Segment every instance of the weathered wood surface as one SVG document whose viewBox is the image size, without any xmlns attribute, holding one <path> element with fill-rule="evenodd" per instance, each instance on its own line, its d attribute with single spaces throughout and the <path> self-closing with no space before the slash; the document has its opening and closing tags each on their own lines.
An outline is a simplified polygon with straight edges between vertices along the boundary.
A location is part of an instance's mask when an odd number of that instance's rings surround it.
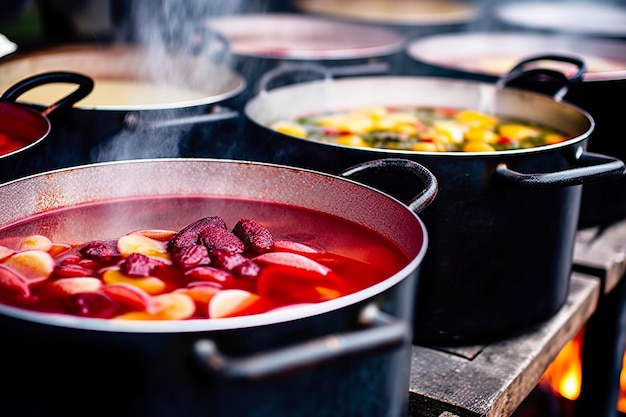
<svg viewBox="0 0 626 417">
<path fill-rule="evenodd" d="M 598 276 L 602 279 L 602 290 L 604 294 L 609 293 L 618 283 L 626 271 L 626 221 L 622 221 L 605 228 L 596 227 L 578 231 L 575 245 L 573 267 L 575 271 Z"/>
<path fill-rule="evenodd" d="M 576 334 L 597 308 L 601 285 L 598 277 L 573 272 L 568 300 L 558 313 L 548 321 L 525 334 L 483 346 L 456 347 L 448 349 L 413 346 L 409 399 L 409 417 L 503 417 L 511 415 L 537 384 L 544 372 L 560 351 Z"/>
</svg>

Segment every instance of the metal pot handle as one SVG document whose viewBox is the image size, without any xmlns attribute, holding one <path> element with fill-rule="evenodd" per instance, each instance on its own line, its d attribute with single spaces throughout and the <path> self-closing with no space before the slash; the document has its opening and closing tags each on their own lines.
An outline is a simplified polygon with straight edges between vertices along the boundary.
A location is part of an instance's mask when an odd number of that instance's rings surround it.
<svg viewBox="0 0 626 417">
<path fill-rule="evenodd" d="M 46 72 L 29 77 L 8 88 L 0 98 L 0 100 L 10 102 L 15 102 L 19 96 L 34 88 L 45 84 L 54 83 L 69 83 L 78 85 L 77 89 L 65 97 L 52 104 L 40 113 L 44 116 L 48 116 L 71 106 L 85 97 L 93 90 L 94 83 L 91 78 L 82 74 L 71 72 Z"/>
<path fill-rule="evenodd" d="M 232 380 L 257 380 L 272 377 L 334 360 L 396 349 L 410 342 L 410 330 L 407 323 L 380 311 L 374 304 L 367 306 L 361 313 L 359 321 L 365 328 L 349 332 L 333 334 L 281 348 L 268 352 L 260 353 L 244 358 L 233 358 L 220 353 L 216 345 L 213 341 L 206 339 L 199 340 L 194 345 L 194 356 L 208 374 Z"/>
<path fill-rule="evenodd" d="M 407 204 L 410 209 L 416 213 L 419 213 L 432 203 L 438 192 L 438 183 L 435 176 L 426 168 L 422 165 L 414 161 L 403 159 L 385 158 L 387 159 L 381 159 L 369 161 L 350 167 L 340 173 L 341 176 L 348 178 L 352 177 L 357 178 L 370 173 L 396 171 L 409 173 L 416 176 L 421 180 L 424 187 L 423 191 L 415 197 Z"/>
<path fill-rule="evenodd" d="M 579 167 L 557 172 L 549 173 L 542 173 L 526 174 L 511 170 L 504 163 L 500 163 L 496 169 L 496 176 L 499 178 L 525 188 L 538 188 L 545 189 L 584 184 L 603 181 L 622 176 L 626 173 L 626 167 L 623 161 L 609 156 L 587 152 L 582 154 L 579 160 L 584 166 Z"/>
<path fill-rule="evenodd" d="M 284 62 L 262 75 L 258 82 L 256 90 L 258 94 L 263 94 L 267 93 L 269 83 L 280 76 L 290 72 L 310 72 L 319 73 L 325 81 L 330 81 L 335 76 L 348 76 L 368 74 L 378 74 L 387 72 L 389 69 L 389 64 L 384 62 L 375 62 L 364 64 L 338 66 L 336 67 L 328 67 L 320 64 L 309 62 L 298 63 Z"/>
<path fill-rule="evenodd" d="M 540 55 L 527 58 L 523 60 L 513 67 L 508 73 L 498 80 L 496 87 L 501 88 L 505 86 L 521 88 L 527 90 L 545 94 L 551 96 L 557 101 L 561 101 L 568 91 L 571 86 L 582 81 L 586 67 L 583 61 L 575 57 L 570 56 L 552 55 Z M 524 69 L 530 65 L 542 61 L 558 61 L 573 64 L 577 69 L 573 75 L 569 76 L 557 70 L 545 68 L 540 68 Z"/>
</svg>

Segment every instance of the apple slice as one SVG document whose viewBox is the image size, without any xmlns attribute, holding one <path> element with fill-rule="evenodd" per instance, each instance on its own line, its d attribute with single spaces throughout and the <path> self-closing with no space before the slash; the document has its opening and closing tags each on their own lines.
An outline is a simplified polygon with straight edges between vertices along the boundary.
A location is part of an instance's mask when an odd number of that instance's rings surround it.
<svg viewBox="0 0 626 417">
<path fill-rule="evenodd" d="M 341 281 L 333 273 L 323 276 L 316 272 L 279 265 L 272 265 L 263 268 L 256 282 L 256 288 L 259 295 L 267 299 L 272 300 L 278 304 L 283 305 L 298 303 L 318 303 L 347 294 L 349 292 Z"/>
<path fill-rule="evenodd" d="M 34 234 L 26 237 L 21 241 L 19 246 L 18 251 L 31 250 L 37 249 L 36 250 L 48 251 L 52 248 L 52 243 L 48 237 L 41 235 Z"/>
<path fill-rule="evenodd" d="M 116 317 L 116 319 L 135 320 L 183 320 L 191 318 L 195 312 L 196 306 L 193 299 L 187 295 L 180 293 L 174 292 L 162 294 L 152 298 L 155 304 L 154 313 L 143 311 L 136 311 L 123 314 Z"/>
<path fill-rule="evenodd" d="M 105 284 L 112 284 L 125 283 L 139 288 L 149 294 L 154 295 L 162 293 L 165 289 L 166 285 L 164 281 L 158 278 L 150 276 L 146 277 L 131 277 L 126 275 L 117 268 L 111 268 L 103 272 L 102 279 Z"/>
<path fill-rule="evenodd" d="M 30 289 L 25 279 L 13 270 L 1 264 L 0 265 L 0 291 L 6 291 L 12 294 L 19 296 L 26 297 L 30 296 Z"/>
<path fill-rule="evenodd" d="M 156 311 L 156 306 L 151 296 L 139 287 L 122 282 L 105 285 L 101 287 L 101 292 L 109 296 L 109 297 L 132 310 L 143 311 L 154 314 Z"/>
<path fill-rule="evenodd" d="M 189 283 L 187 287 L 176 290 L 178 292 L 185 294 L 191 297 L 195 302 L 207 307 L 213 296 L 221 290 L 216 284 L 209 282 L 201 281 Z"/>
<path fill-rule="evenodd" d="M 317 273 L 321 275 L 326 276 L 331 270 L 330 268 L 300 254 L 289 252 L 267 252 L 256 257 L 252 260 L 261 264 L 270 265 L 277 265 L 296 268 Z"/>
<path fill-rule="evenodd" d="M 131 233 L 138 233 L 144 236 L 157 241 L 166 242 L 172 239 L 177 232 L 172 230 L 164 229 L 140 229 Z"/>
<path fill-rule="evenodd" d="M 79 293 L 97 292 L 101 288 L 102 284 L 99 278 L 89 277 L 75 277 L 71 278 L 61 278 L 48 283 L 51 289 L 58 294 L 62 294 L 69 295 Z"/>
<path fill-rule="evenodd" d="M 305 244 L 293 241 L 287 240 L 274 240 L 273 250 L 278 251 L 291 252 L 303 254 L 314 254 L 323 253 L 323 251 L 314 248 Z"/>
<path fill-rule="evenodd" d="M 211 298 L 208 308 L 209 318 L 221 318 L 254 314 L 269 310 L 267 304 L 263 302 L 260 296 L 251 292 L 239 289 L 221 290 Z"/>
<path fill-rule="evenodd" d="M 6 246 L 0 245 L 0 262 L 13 255 L 16 251 Z"/>
<path fill-rule="evenodd" d="M 47 251 L 49 252 L 51 256 L 55 257 L 71 249 L 71 245 L 64 243 L 56 242 L 52 242 L 50 249 Z"/>
<path fill-rule="evenodd" d="M 24 250 L 26 251 L 16 252 L 5 260 L 3 264 L 7 267 L 11 268 L 26 279 L 27 283 L 32 283 L 42 281 L 48 278 L 53 271 L 55 266 L 55 263 L 52 257 L 48 252 L 40 250 Z"/>
<path fill-rule="evenodd" d="M 137 253 L 158 259 L 168 264 L 172 264 L 167 248 L 167 242 L 161 241 L 145 236 L 139 232 L 132 232 L 119 238 L 117 242 L 117 249 L 123 257 L 127 257 L 132 253 Z"/>
</svg>

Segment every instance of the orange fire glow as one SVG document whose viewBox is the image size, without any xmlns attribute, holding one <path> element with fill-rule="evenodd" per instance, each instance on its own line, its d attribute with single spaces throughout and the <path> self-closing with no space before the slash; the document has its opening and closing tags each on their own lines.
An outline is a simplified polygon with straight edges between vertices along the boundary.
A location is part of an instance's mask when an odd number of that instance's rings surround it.
<svg viewBox="0 0 626 417">
<path fill-rule="evenodd" d="M 581 357 L 582 340 L 584 333 L 584 328 L 564 347 L 545 372 L 542 378 L 548 382 L 554 392 L 569 400 L 574 400 L 578 398 L 580 391 L 582 374 Z"/>
<path fill-rule="evenodd" d="M 582 374 L 582 344 L 584 333 L 584 327 L 562 350 L 548 368 L 542 377 L 542 380 L 546 380 L 554 392 L 566 399 L 571 400 L 576 400 L 580 393 Z M 623 360 L 622 369 L 620 376 L 620 394 L 618 400 L 617 408 L 620 413 L 626 413 L 626 354 Z"/>
</svg>

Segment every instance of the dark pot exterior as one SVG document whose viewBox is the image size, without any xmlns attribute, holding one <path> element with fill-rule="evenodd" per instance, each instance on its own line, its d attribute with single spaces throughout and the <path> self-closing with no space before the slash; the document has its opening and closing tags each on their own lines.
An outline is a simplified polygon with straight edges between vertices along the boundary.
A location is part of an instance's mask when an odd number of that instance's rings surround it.
<svg viewBox="0 0 626 417">
<path fill-rule="evenodd" d="M 294 138 L 271 131 L 261 120 L 293 114 L 293 110 L 272 108 L 276 102 L 267 101 L 277 89 L 255 99 L 246 110 L 250 119 L 247 145 L 250 158 L 263 158 L 275 162 L 337 173 L 356 163 L 386 155 L 393 155 L 417 161 L 433 172 L 439 184 L 437 200 L 420 214 L 432 235 L 429 251 L 424 261 L 417 295 L 414 335 L 416 343 L 480 342 L 509 335 L 550 318 L 562 306 L 568 291 L 574 242 L 582 187 L 577 185 L 547 189 L 527 188 L 503 181 L 496 173 L 499 165 L 504 164 L 510 169 L 527 173 L 559 172 L 573 167 L 584 149 L 593 122 L 577 110 L 580 136 L 564 147 L 478 154 L 409 152 L 353 148 Z M 405 79 L 391 79 L 387 84 L 383 81 L 371 90 L 389 93 L 375 93 L 387 103 L 405 103 L 422 90 L 422 98 L 416 98 L 415 103 L 441 103 L 458 88 L 458 99 L 448 101 L 448 106 L 467 106 L 467 87 L 479 88 L 477 83 L 426 78 L 413 78 L 418 88 Z M 546 115 L 556 110 L 547 111 L 540 102 L 550 98 L 531 93 L 509 90 L 511 96 L 519 95 L 524 106 L 498 106 L 498 111 L 508 114 L 535 112 Z M 411 194 L 410 189 L 399 177 L 375 178 L 370 184 L 401 199 Z M 360 97 L 342 101 L 331 93 L 325 97 L 339 109 L 371 105 Z M 300 96 L 323 112 L 324 105 L 318 95 Z M 339 95 L 350 87 L 339 82 L 326 88 L 337 87 Z M 572 127 L 578 122 L 562 120 L 558 123 Z M 298 90 L 296 86 L 287 96 L 295 100 Z M 563 104 L 553 103 L 557 106 L 570 107 Z"/>
<path fill-rule="evenodd" d="M 399 348 L 317 364 L 285 374 L 243 381 L 212 374 L 197 360 L 194 349 L 196 342 L 208 339 L 216 343 L 223 351 L 232 355 L 249 356 L 325 336 L 359 328 L 357 318 L 360 306 L 356 306 L 311 318 L 273 325 L 227 331 L 152 333 L 131 333 L 94 331 L 44 325 L 0 315 L 0 327 L 10 342 L 2 350 L 4 356 L 0 398 L 7 415 L 62 417 L 87 416 L 97 417 L 150 415 L 155 417 L 176 415 L 193 416 L 333 416 L 368 415 L 400 417 L 406 415 L 410 358 L 410 338 Z M 413 272 L 404 282 L 383 296 L 387 308 L 397 311 L 407 308 L 417 274 Z"/>
<path fill-rule="evenodd" d="M 478 60 L 482 57 L 500 53 L 507 57 L 511 50 L 520 55 L 520 60 L 527 57 L 543 55 L 547 52 L 567 56 L 586 56 L 606 59 L 610 61 L 623 62 L 626 45 L 615 39 L 606 39 L 590 36 L 572 36 L 551 34 L 534 31 L 505 32 L 464 34 L 445 36 L 434 36 L 415 41 L 408 46 L 407 53 L 415 64 L 427 75 L 494 83 L 506 75 L 483 69 L 471 70 L 448 58 L 457 52 L 463 54 L 470 63 L 474 57 Z M 588 112 L 595 121 L 594 133 L 588 143 L 588 150 L 626 160 L 626 150 L 620 137 L 622 130 L 622 112 L 619 105 L 626 92 L 626 67 L 620 70 L 602 71 L 588 67 L 581 82 L 570 84 L 562 101 L 578 106 Z M 605 225 L 626 218 L 626 178 L 616 178 L 610 181 L 583 185 L 578 228 Z M 444 49 L 450 51 L 445 55 L 441 55 L 435 51 Z M 547 11 L 552 7 L 547 5 Z M 450 48 L 454 44 L 459 46 Z"/>
</svg>

